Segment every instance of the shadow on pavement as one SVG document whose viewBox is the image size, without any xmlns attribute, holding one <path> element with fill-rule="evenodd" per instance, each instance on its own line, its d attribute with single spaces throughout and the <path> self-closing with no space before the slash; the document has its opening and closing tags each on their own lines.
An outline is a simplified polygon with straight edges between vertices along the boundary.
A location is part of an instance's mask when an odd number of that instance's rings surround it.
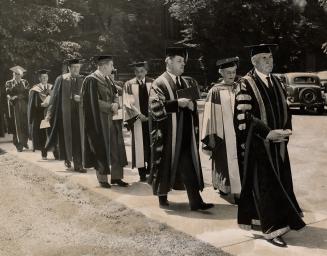
<svg viewBox="0 0 327 256">
<path fill-rule="evenodd" d="M 215 207 L 206 211 L 191 211 L 187 202 L 179 203 L 175 203 L 170 201 L 169 203 L 170 203 L 169 207 L 164 211 L 169 215 L 176 215 L 181 216 L 186 218 L 190 218 L 221 220 L 235 219 L 237 215 L 237 207 L 233 206 L 234 205 L 220 204 L 215 204 Z"/>
</svg>

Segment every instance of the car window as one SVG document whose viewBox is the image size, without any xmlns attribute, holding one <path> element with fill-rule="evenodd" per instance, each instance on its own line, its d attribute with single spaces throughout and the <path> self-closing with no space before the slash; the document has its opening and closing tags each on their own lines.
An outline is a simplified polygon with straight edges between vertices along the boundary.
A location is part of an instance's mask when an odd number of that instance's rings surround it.
<svg viewBox="0 0 327 256">
<path fill-rule="evenodd" d="M 295 77 L 294 79 L 294 83 L 299 84 L 319 84 L 319 82 L 318 78 L 310 76 L 304 77 L 306 76 L 301 76 L 303 77 Z"/>
</svg>

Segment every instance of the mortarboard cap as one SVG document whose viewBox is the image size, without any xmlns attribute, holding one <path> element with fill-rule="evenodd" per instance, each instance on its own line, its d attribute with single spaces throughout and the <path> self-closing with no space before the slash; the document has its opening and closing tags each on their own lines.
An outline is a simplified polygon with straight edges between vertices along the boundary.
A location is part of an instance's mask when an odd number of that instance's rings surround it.
<svg viewBox="0 0 327 256">
<path fill-rule="evenodd" d="M 82 59 L 78 58 L 73 58 L 71 59 L 67 59 L 63 62 L 68 65 L 78 64 L 82 64 Z"/>
<path fill-rule="evenodd" d="M 128 65 L 131 67 L 147 67 L 148 63 L 145 61 L 141 62 L 134 62 Z"/>
<path fill-rule="evenodd" d="M 51 71 L 46 69 L 45 69 L 41 69 L 36 72 L 36 73 L 40 75 L 43 74 L 47 74 Z"/>
<path fill-rule="evenodd" d="M 245 46 L 245 48 L 249 48 L 250 50 L 251 57 L 252 57 L 258 54 L 263 53 L 273 53 L 272 48 L 274 48 L 278 46 L 277 44 L 258 44 L 260 45 L 255 45 Z"/>
<path fill-rule="evenodd" d="M 179 56 L 183 57 L 185 60 L 186 62 L 188 58 L 188 53 L 186 48 L 182 47 L 167 47 L 166 50 L 166 57 L 170 57 Z"/>
<path fill-rule="evenodd" d="M 216 67 L 217 66 L 221 69 L 227 68 L 235 66 L 238 66 L 239 62 L 239 57 L 236 56 L 236 57 L 227 58 L 218 60 L 216 63 Z"/>
<path fill-rule="evenodd" d="M 17 73 L 21 75 L 23 75 L 26 71 L 23 67 L 16 65 L 18 66 L 15 66 L 9 69 L 13 72 L 16 73 Z"/>
<path fill-rule="evenodd" d="M 96 62 L 107 60 L 109 61 L 114 59 L 112 58 L 115 56 L 111 55 L 96 55 L 92 57 L 92 60 Z"/>
</svg>

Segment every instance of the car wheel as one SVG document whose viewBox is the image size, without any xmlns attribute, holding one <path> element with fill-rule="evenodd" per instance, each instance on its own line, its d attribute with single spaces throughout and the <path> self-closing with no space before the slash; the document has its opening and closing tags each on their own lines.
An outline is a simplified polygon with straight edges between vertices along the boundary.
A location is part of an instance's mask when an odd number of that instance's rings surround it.
<svg viewBox="0 0 327 256">
<path fill-rule="evenodd" d="M 324 114 L 325 112 L 324 106 L 320 106 L 318 107 L 317 108 L 317 113 L 320 114 Z"/>
<path fill-rule="evenodd" d="M 304 104 L 308 104 L 308 105 L 312 104 L 316 101 L 317 97 L 317 95 L 316 91 L 311 89 L 312 88 L 306 88 L 301 91 L 299 95 L 300 101 L 304 103 Z"/>
</svg>

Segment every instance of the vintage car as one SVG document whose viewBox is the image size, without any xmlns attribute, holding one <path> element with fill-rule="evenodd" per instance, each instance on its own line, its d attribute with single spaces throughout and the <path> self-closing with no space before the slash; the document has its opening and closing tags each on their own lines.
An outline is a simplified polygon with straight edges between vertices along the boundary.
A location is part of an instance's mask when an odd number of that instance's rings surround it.
<svg viewBox="0 0 327 256">
<path fill-rule="evenodd" d="M 280 76 L 281 81 L 284 83 L 287 90 L 287 98 L 288 104 L 290 108 L 297 107 L 304 111 L 313 112 L 320 114 L 324 113 L 325 100 L 325 96 L 321 89 L 320 79 L 316 74 L 312 73 L 303 73 L 297 72 L 295 73 L 287 73 Z"/>
<path fill-rule="evenodd" d="M 327 91 L 327 71 L 320 71 L 322 72 L 317 72 L 317 74 L 320 80 L 322 88 L 322 91 L 323 89 L 326 95 Z"/>
</svg>

